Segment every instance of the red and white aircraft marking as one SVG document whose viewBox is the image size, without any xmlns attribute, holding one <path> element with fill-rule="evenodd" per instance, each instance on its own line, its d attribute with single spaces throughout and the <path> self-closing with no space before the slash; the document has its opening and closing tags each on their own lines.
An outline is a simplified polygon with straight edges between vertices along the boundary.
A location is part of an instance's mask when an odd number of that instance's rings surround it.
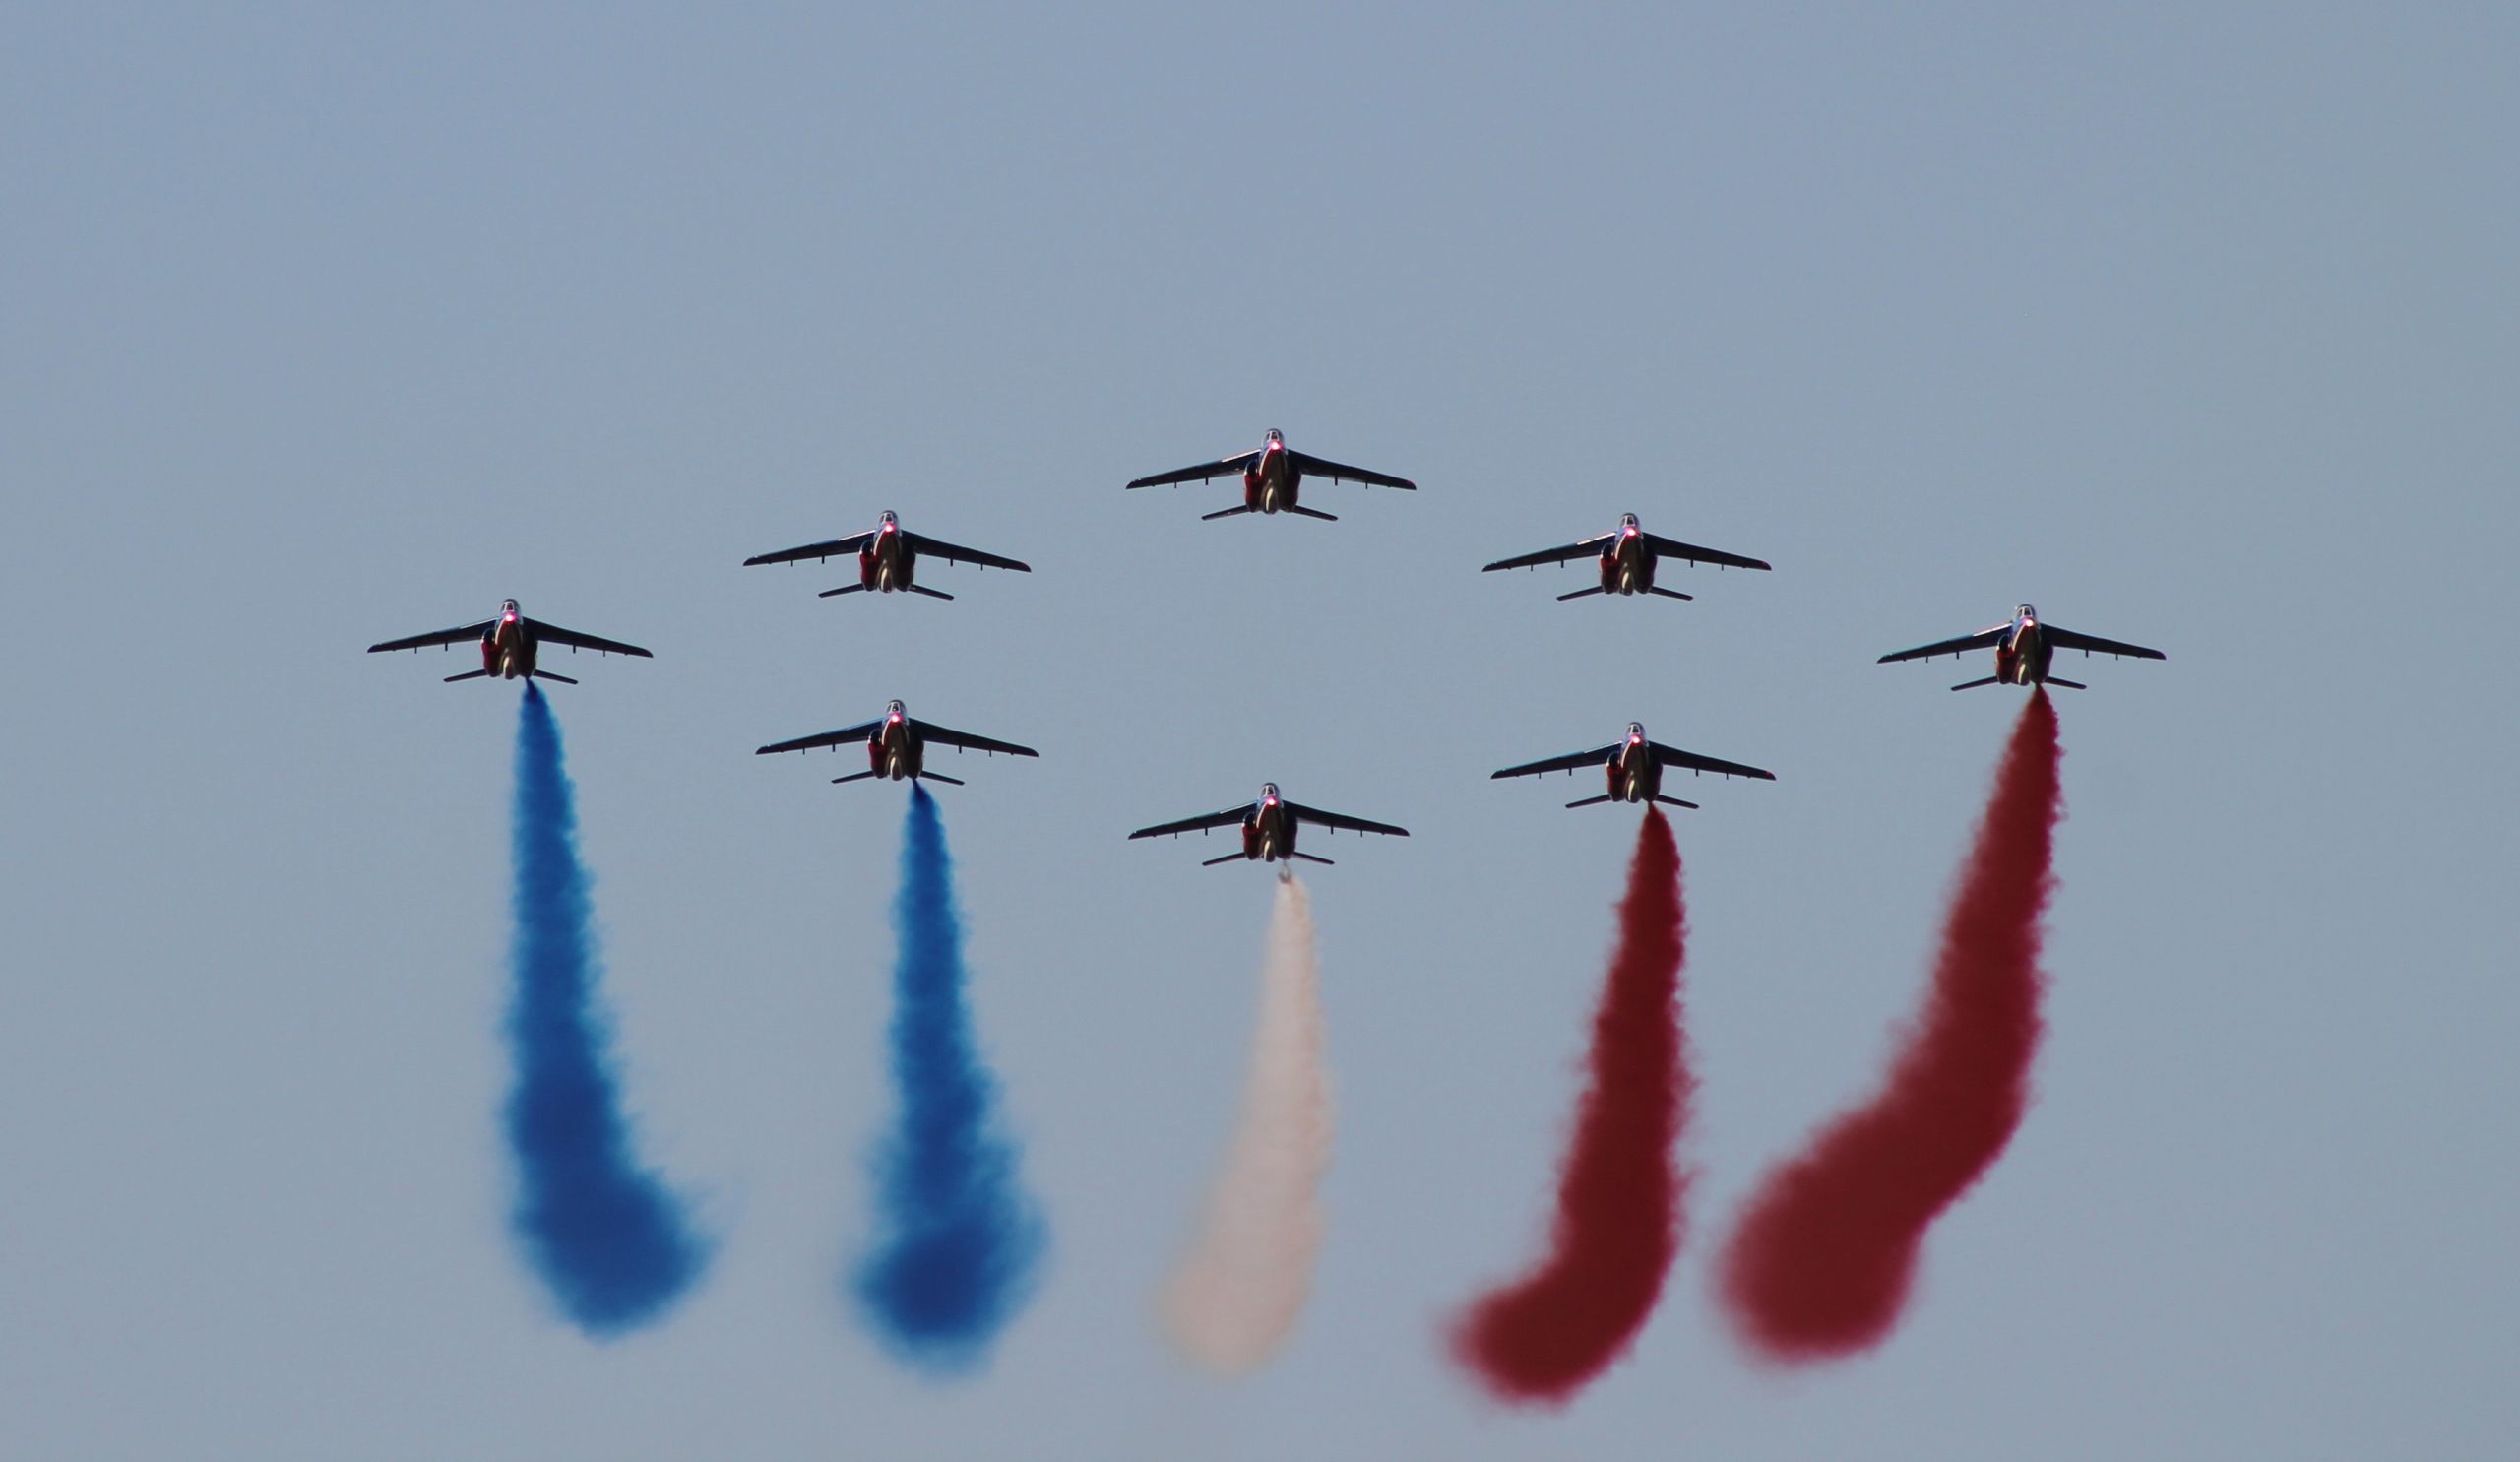
<svg viewBox="0 0 2520 1462">
<path fill-rule="evenodd" d="M 1314 808 L 1283 798 L 1275 783 L 1264 783 L 1258 799 L 1252 803 L 1142 829 L 1128 835 L 1131 840 L 1170 835 L 1239 825 L 1242 851 L 1203 861 L 1205 867 L 1239 860 L 1299 859 L 1329 865 L 1333 860 L 1297 851 L 1298 826 L 1307 822 L 1328 828 L 1402 837 L 1410 836 L 1404 828 Z"/>
<path fill-rule="evenodd" d="M 902 530 L 895 511 L 884 510 L 874 531 L 746 558 L 745 566 L 822 560 L 853 552 L 858 560 L 859 582 L 825 591 L 819 597 L 827 598 L 860 592 L 908 592 L 950 601 L 955 596 L 915 583 L 916 562 L 922 554 L 948 561 L 1030 573 L 1027 563 Z"/>
<path fill-rule="evenodd" d="M 2034 606 L 2026 603 L 2018 605 L 2011 620 L 1973 634 L 1881 656 L 1877 664 L 1923 659 L 1992 647 L 1995 652 L 1995 674 L 1949 687 L 1955 691 L 1999 683 L 2021 685 L 2048 684 L 2077 689 L 2089 688 L 2083 683 L 2051 675 L 2050 665 L 2054 651 L 2059 648 L 2142 659 L 2167 660 L 2158 650 L 2078 633 L 2041 621 Z"/>
<path fill-rule="evenodd" d="M 1556 547 L 1486 563 L 1483 572 L 1534 567 L 1599 555 L 1600 586 L 1557 596 L 1562 601 L 1598 595 L 1654 595 L 1689 601 L 1691 595 L 1655 586 L 1658 559 L 1670 556 L 1694 563 L 1761 570 L 1772 568 L 1766 561 L 1687 543 L 1644 532 L 1635 513 L 1625 513 L 1616 531 Z"/>
</svg>

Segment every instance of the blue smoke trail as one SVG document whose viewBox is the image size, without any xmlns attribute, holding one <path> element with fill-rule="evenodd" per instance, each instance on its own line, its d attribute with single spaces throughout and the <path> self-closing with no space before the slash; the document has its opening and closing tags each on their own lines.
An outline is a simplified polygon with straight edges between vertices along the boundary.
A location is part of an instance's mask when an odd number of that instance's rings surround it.
<svg viewBox="0 0 2520 1462">
<path fill-rule="evenodd" d="M 897 1009 L 891 1032 L 892 1063 L 901 1103 L 898 1126 L 875 1158 L 884 1238 L 855 1275 L 854 1288 L 889 1347 L 903 1360 L 941 1376 L 971 1371 L 980 1364 L 991 1341 L 1030 1294 L 1045 1241 L 1043 1224 L 1016 1180 L 1017 1148 L 997 1130 L 993 1081 L 976 1051 L 966 1002 L 961 920 L 953 895 L 951 859 L 932 796 L 914 783 L 906 824 L 901 888 L 894 910 L 899 951 L 895 974 Z"/>
<path fill-rule="evenodd" d="M 599 971 L 591 930 L 588 879 L 577 854 L 573 790 L 564 768 L 558 729 L 542 694 L 530 681 L 524 693 L 516 758 L 514 937 L 511 955 L 516 985 L 507 1028 L 517 1064 L 516 1081 L 503 1116 L 521 1180 L 512 1222 L 529 1258 L 571 1320 L 592 1337 L 610 1338 L 659 1317 L 695 1278 L 708 1257 L 675 1197 L 635 1162 L 606 1048 L 608 1032 L 595 996 Z"/>
</svg>

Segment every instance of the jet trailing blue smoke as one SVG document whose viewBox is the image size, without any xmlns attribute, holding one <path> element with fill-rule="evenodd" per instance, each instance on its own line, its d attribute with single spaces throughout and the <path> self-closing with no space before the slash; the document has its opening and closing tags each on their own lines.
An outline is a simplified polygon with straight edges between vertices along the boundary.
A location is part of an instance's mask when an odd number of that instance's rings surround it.
<svg viewBox="0 0 2520 1462">
<path fill-rule="evenodd" d="M 607 1047 L 608 1030 L 596 996 L 599 969 L 590 925 L 589 881 L 577 853 L 572 784 L 565 773 L 558 728 L 543 695 L 530 683 L 524 693 L 516 757 L 514 937 L 511 956 L 516 989 L 507 1027 L 516 1062 L 515 1084 L 503 1116 L 520 1176 L 513 1223 L 526 1254 L 570 1319 L 591 1337 L 610 1338 L 658 1318 L 695 1280 L 708 1256 L 676 1197 L 634 1158 Z"/>
<path fill-rule="evenodd" d="M 1044 1225 L 1018 1182 L 1018 1146 L 1001 1131 L 994 1106 L 995 1083 L 976 1052 L 966 1001 L 961 917 L 953 895 L 951 859 L 933 797 L 914 784 L 907 821 L 895 920 L 899 947 L 895 976 L 897 1009 L 891 1031 L 891 1060 L 900 1100 L 899 1124 L 875 1155 L 882 1237 L 854 1275 L 854 1288 L 884 1342 L 904 1361 L 937 1375 L 968 1373 L 981 1365 L 989 1344 L 1030 1295 L 1045 1244 Z"/>
</svg>

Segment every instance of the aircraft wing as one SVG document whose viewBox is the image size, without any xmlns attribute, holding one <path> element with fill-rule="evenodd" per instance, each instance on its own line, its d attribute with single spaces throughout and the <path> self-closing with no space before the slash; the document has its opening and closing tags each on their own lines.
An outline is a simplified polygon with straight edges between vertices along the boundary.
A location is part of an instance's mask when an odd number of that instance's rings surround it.
<svg viewBox="0 0 2520 1462">
<path fill-rule="evenodd" d="M 1032 748 L 955 731 L 919 720 L 914 724 L 918 734 L 923 740 L 954 746 L 960 749 L 975 749 L 989 752 L 1032 757 L 1038 757 L 1039 753 Z"/>
<path fill-rule="evenodd" d="M 494 624 L 495 620 L 486 620 L 427 634 L 386 641 L 368 647 L 368 653 L 396 651 L 445 645 L 479 639 Z"/>
<path fill-rule="evenodd" d="M 1228 826 L 1239 826 L 1251 812 L 1250 803 L 1173 822 L 1143 828 L 1128 835 L 1130 839 L 1170 836 Z"/>
<path fill-rule="evenodd" d="M 536 640 L 605 653 L 614 653 L 643 658 L 654 658 L 649 650 L 622 642 L 577 632 L 528 617 L 524 622 Z"/>
<path fill-rule="evenodd" d="M 1407 479 L 1333 462 L 1289 449 L 1290 464 L 1306 476 L 1353 481 L 1406 490 L 1416 490 L 1415 483 Z"/>
<path fill-rule="evenodd" d="M 1656 761 L 1663 766 L 1685 768 L 1695 772 L 1743 777 L 1761 780 L 1776 780 L 1771 772 L 1747 765 L 1700 755 L 1655 742 L 1649 742 Z"/>
<path fill-rule="evenodd" d="M 1657 556 L 1680 558 L 1693 563 L 1705 563 L 1748 569 L 1769 570 L 1772 566 L 1765 561 L 1687 543 L 1648 533 L 1642 536 L 1646 543 Z"/>
<path fill-rule="evenodd" d="M 1537 775 L 1562 770 L 1571 771 L 1582 767 L 1605 765 L 1619 748 L 1619 743 L 1612 743 L 1603 747 L 1554 757 L 1503 769 L 1491 774 L 1491 780 L 1528 775 Z"/>
<path fill-rule="evenodd" d="M 1240 474 L 1261 455 L 1255 450 L 1216 461 L 1139 478 L 1126 483 L 1126 487 L 1131 489 L 1159 485 L 1167 485 L 1196 480 L 1203 481 L 1224 476 Z"/>
<path fill-rule="evenodd" d="M 965 547 L 905 531 L 903 536 L 916 552 L 951 561 L 1030 573 L 1029 565 L 1020 561 Z"/>
<path fill-rule="evenodd" d="M 1282 803 L 1288 812 L 1300 820 L 1335 829 L 1345 829 L 1358 832 L 1407 837 L 1407 830 L 1396 826 L 1326 811 L 1288 800 Z"/>
<path fill-rule="evenodd" d="M 1569 544 L 1511 557 L 1486 564 L 1481 571 L 1491 571 L 1566 562 L 1598 554 L 1602 546 L 1618 537 L 1613 533 L 1601 535 Z"/>
<path fill-rule="evenodd" d="M 744 566 L 796 562 L 808 559 L 823 560 L 833 556 L 855 553 L 865 546 L 874 536 L 871 532 L 750 557 L 744 561 Z"/>
<path fill-rule="evenodd" d="M 1932 658 L 1947 654 L 1956 656 L 1972 650 L 1990 648 L 2000 643 L 2011 626 L 2008 622 L 1971 635 L 1963 636 L 1882 656 L 1876 663 L 1884 663 Z"/>
<path fill-rule="evenodd" d="M 2166 655 L 2158 650 L 2082 634 L 2044 623 L 2041 628 L 2048 642 L 2055 648 L 2154 660 L 2166 660 Z"/>
<path fill-rule="evenodd" d="M 834 747 L 854 742 L 863 742 L 883 722 L 872 721 L 813 735 L 757 747 L 757 754 L 767 754 Z"/>
</svg>

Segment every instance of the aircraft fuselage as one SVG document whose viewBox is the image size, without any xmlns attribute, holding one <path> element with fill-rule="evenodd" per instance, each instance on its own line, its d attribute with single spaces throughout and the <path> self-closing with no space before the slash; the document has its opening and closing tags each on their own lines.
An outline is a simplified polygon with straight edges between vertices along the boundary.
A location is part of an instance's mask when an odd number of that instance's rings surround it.
<svg viewBox="0 0 2520 1462">
<path fill-rule="evenodd" d="M 895 709 L 869 735 L 867 743 L 870 769 L 882 778 L 896 781 L 919 777 L 923 769 L 923 744 L 905 716 Z"/>
<path fill-rule="evenodd" d="M 512 600 L 503 605 L 500 615 L 482 636 L 481 647 L 484 672 L 492 677 L 512 679 L 533 677 L 536 669 L 538 645 L 525 624 L 515 604 Z"/>
<path fill-rule="evenodd" d="M 2048 679 L 2053 648 L 2046 639 L 2037 618 L 2025 615 L 2017 619 L 2006 639 L 1996 646 L 1996 678 L 2000 683 L 2020 685 L 2043 684 Z"/>
<path fill-rule="evenodd" d="M 1282 437 L 1273 429 L 1256 460 L 1244 470 L 1245 506 L 1253 512 L 1272 514 L 1295 507 L 1299 501 L 1301 474 L 1290 460 Z"/>
<path fill-rule="evenodd" d="M 916 552 L 888 511 L 873 537 L 859 551 L 860 584 L 863 589 L 874 592 L 892 592 L 910 589 L 914 583 Z"/>
<path fill-rule="evenodd" d="M 1606 593 L 1625 596 L 1647 593 L 1653 590 L 1658 559 L 1645 543 L 1641 532 L 1631 523 L 1601 552 L 1601 588 Z"/>
<path fill-rule="evenodd" d="M 1659 793 L 1662 765 L 1654 756 L 1652 746 L 1640 731 L 1632 731 L 1629 738 L 1606 764 L 1608 795 L 1614 800 L 1636 803 L 1651 801 Z"/>
</svg>

